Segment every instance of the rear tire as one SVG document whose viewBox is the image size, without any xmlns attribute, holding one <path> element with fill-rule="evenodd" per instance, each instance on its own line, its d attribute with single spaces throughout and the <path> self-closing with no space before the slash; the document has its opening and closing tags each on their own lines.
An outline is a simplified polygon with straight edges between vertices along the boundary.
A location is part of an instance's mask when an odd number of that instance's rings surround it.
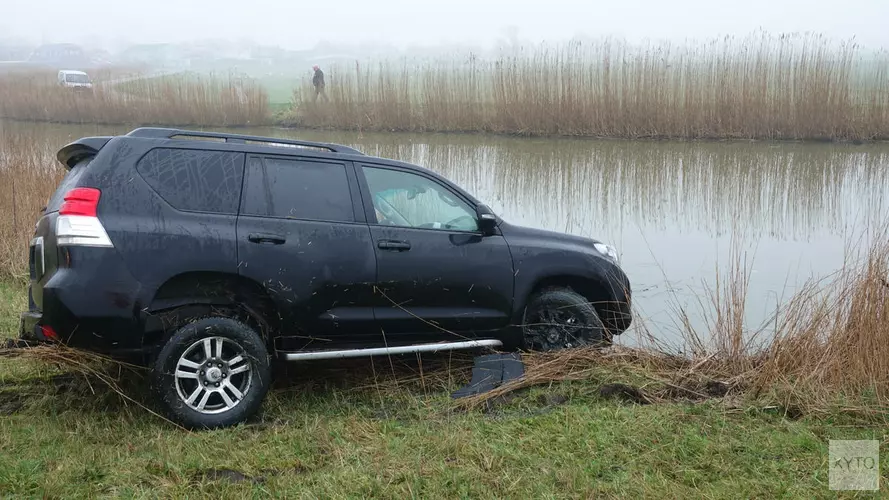
<svg viewBox="0 0 889 500">
<path fill-rule="evenodd" d="M 550 351 L 589 346 L 604 346 L 611 343 L 611 337 L 595 309 L 585 297 L 569 288 L 558 287 L 541 290 L 531 297 L 525 310 L 522 329 L 525 348 L 536 351 Z"/>
<path fill-rule="evenodd" d="M 190 323 L 178 329 L 164 345 L 153 364 L 152 377 L 155 393 L 162 407 L 171 420 L 189 429 L 206 429 L 226 427 L 242 423 L 258 411 L 270 386 L 271 379 L 270 360 L 264 341 L 258 333 L 240 321 L 224 317 L 205 317 Z"/>
</svg>

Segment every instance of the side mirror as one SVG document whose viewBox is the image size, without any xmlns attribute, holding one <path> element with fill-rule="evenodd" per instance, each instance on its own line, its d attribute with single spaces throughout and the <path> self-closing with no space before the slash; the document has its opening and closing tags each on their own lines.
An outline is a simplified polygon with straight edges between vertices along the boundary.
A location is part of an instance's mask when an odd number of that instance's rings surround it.
<svg viewBox="0 0 889 500">
<path fill-rule="evenodd" d="M 478 205 L 476 210 L 479 230 L 484 234 L 492 234 L 498 223 L 498 219 L 491 209 L 485 205 Z"/>
</svg>

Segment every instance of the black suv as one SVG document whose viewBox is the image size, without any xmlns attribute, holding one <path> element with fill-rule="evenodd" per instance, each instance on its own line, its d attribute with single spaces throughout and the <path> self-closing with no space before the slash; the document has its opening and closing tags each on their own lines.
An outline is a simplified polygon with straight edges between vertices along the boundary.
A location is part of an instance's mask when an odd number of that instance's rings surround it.
<svg viewBox="0 0 889 500">
<path fill-rule="evenodd" d="M 58 159 L 69 171 L 39 219 L 30 248 L 29 310 L 22 315 L 21 335 L 24 340 L 56 342 L 118 356 L 137 356 L 151 366 L 159 399 L 171 418 L 188 427 L 220 427 L 240 422 L 257 410 L 269 387 L 271 355 L 289 361 L 479 348 L 547 350 L 609 342 L 630 325 L 630 286 L 612 247 L 590 239 L 510 225 L 453 183 L 422 167 L 365 155 L 353 148 L 332 144 L 159 128 L 139 128 L 124 136 L 82 138 L 60 149 Z"/>
</svg>

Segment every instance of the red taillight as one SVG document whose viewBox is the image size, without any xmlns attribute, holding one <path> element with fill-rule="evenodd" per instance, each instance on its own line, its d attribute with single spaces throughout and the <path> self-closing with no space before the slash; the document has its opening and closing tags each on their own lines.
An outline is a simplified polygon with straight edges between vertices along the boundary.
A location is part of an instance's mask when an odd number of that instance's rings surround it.
<svg viewBox="0 0 889 500">
<path fill-rule="evenodd" d="M 58 335 L 52 327 L 44 325 L 40 326 L 40 327 L 45 338 L 49 339 L 47 340 L 59 341 Z"/>
<path fill-rule="evenodd" d="M 101 193 L 99 189 L 93 188 L 76 188 L 67 192 L 64 197 L 64 201 L 59 211 L 59 215 L 74 215 L 95 217 L 97 214 L 97 207 Z"/>
</svg>

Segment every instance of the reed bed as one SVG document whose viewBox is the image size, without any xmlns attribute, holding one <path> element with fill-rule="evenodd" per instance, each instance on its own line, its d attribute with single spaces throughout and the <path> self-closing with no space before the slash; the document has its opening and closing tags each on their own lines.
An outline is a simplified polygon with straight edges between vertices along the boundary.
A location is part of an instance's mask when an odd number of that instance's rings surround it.
<svg viewBox="0 0 889 500">
<path fill-rule="evenodd" d="M 66 172 L 55 158 L 57 148 L 31 134 L 5 133 L 0 127 L 0 191 L 2 195 L 0 199 L 0 224 L 0 279 L 10 279 L 25 280 L 28 275 L 28 252 L 29 244 L 34 232 L 34 226 L 47 202 Z"/>
<path fill-rule="evenodd" d="M 327 101 L 316 98 L 308 82 L 293 92 L 293 107 L 286 122 L 294 126 L 369 130 L 487 132 L 527 135 L 559 135 L 627 138 L 868 140 L 889 139 L 889 53 L 866 54 L 853 42 L 835 43 L 819 35 L 774 35 L 759 33 L 745 38 L 728 37 L 700 44 L 654 44 L 638 47 L 613 39 L 514 50 L 489 59 L 391 60 L 335 66 L 327 70 Z"/>
<path fill-rule="evenodd" d="M 76 91 L 58 86 L 50 75 L 36 73 L 27 75 L 13 74 L 0 79 L 0 117 L 8 119 L 70 123 L 199 126 L 251 126 L 267 124 L 270 119 L 267 94 L 263 88 L 252 80 L 242 78 L 189 75 L 177 75 L 149 78 L 130 77 L 117 81 L 96 82 L 92 91 Z"/>
</svg>

